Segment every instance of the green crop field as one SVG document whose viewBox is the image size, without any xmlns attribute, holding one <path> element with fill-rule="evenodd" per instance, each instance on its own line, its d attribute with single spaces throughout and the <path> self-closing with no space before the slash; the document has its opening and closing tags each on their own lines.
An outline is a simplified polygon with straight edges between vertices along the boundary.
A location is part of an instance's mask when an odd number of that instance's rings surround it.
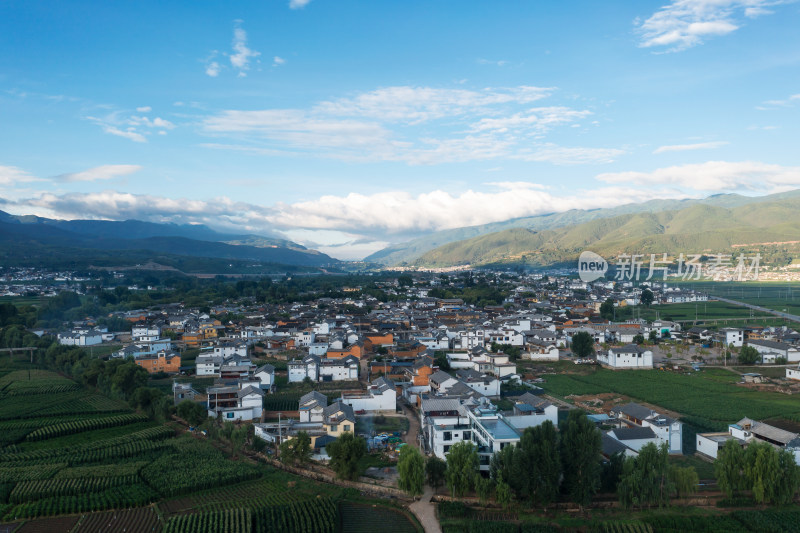
<svg viewBox="0 0 800 533">
<path fill-rule="evenodd" d="M 49 371 L 19 369 L 6 362 L 0 371 L 0 523 L 11 523 L 12 529 L 24 521 L 21 531 L 134 531 L 213 532 L 222 531 L 256 533 L 274 531 L 322 533 L 339 531 L 339 505 L 349 497 L 364 502 L 358 492 L 301 478 L 248 460 L 231 460 L 204 438 L 188 435 L 177 436 L 174 429 L 134 412 L 126 403 L 88 391 L 70 379 Z M 364 517 L 350 514 L 347 520 L 361 528 L 373 526 L 358 520 L 391 517 L 403 531 L 417 531 L 403 513 L 389 510 Z M 290 393 L 294 410 L 300 394 Z"/>
<path fill-rule="evenodd" d="M 723 369 L 715 369 L 697 373 L 685 374 L 653 370 L 637 371 L 618 371 L 596 368 L 594 372 L 582 375 L 572 374 L 548 375 L 540 386 L 549 393 L 562 398 L 572 394 L 578 395 L 611 392 L 628 396 L 633 399 L 653 404 L 679 413 L 684 421 L 690 422 L 699 427 L 711 430 L 724 430 L 728 424 L 736 422 L 745 416 L 759 420 L 779 416 L 800 421 L 800 402 L 784 394 L 747 389 L 737 385 L 725 375 Z"/>
<path fill-rule="evenodd" d="M 781 282 L 695 282 L 682 284 L 693 289 L 704 292 L 710 295 L 723 297 L 734 300 L 757 305 L 778 311 L 785 311 L 792 314 L 800 314 L 800 284 Z"/>
<path fill-rule="evenodd" d="M 665 304 L 655 305 L 648 307 L 642 306 L 617 308 L 616 313 L 616 320 L 624 320 L 634 316 L 649 320 L 663 319 L 679 321 L 690 320 L 696 320 L 700 321 L 718 319 L 742 319 L 751 317 L 751 312 L 750 308 L 713 300 L 706 302 Z M 753 311 L 752 317 L 767 317 L 773 316 L 764 312 Z"/>
</svg>

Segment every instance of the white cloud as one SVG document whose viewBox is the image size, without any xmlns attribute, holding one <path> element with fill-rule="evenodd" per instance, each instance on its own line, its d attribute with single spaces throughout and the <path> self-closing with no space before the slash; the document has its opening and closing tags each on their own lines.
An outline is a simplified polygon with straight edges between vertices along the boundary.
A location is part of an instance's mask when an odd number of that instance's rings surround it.
<svg viewBox="0 0 800 533">
<path fill-rule="evenodd" d="M 0 185 L 7 186 L 12 186 L 18 183 L 40 181 L 39 179 L 25 171 L 17 167 L 0 165 Z"/>
<path fill-rule="evenodd" d="M 628 187 L 606 187 L 593 190 L 577 190 L 565 196 L 558 196 L 544 190 L 539 184 L 527 182 L 500 182 L 495 190 L 481 191 L 468 190 L 457 194 L 440 190 L 414 195 L 404 192 L 390 191 L 368 195 L 353 193 L 343 196 L 324 196 L 311 201 L 265 206 L 233 201 L 225 197 L 201 200 L 143 195 L 112 191 L 57 194 L 46 192 L 30 198 L 4 202 L 15 207 L 15 211 L 71 219 L 79 218 L 120 220 L 127 219 L 182 223 L 203 223 L 223 230 L 272 234 L 280 230 L 289 238 L 301 240 L 337 257 L 351 259 L 363 256 L 385 246 L 388 241 L 416 236 L 425 231 L 454 228 L 571 209 L 588 209 L 614 206 L 657 198 L 687 196 L 673 190 L 639 190 Z M 486 206 L 502 206 L 501 210 Z"/>
<path fill-rule="evenodd" d="M 128 119 L 128 123 L 133 126 L 143 126 L 151 128 L 172 129 L 176 126 L 170 121 L 157 117 L 153 119 L 149 119 L 148 117 L 140 116 L 132 116 Z"/>
<path fill-rule="evenodd" d="M 641 38 L 640 47 L 666 47 L 668 51 L 677 51 L 686 49 L 703 43 L 706 38 L 730 34 L 738 29 L 743 21 L 742 17 L 753 18 L 772 13 L 767 7 L 787 3 L 787 0 L 674 0 L 644 21 L 634 21 Z"/>
<path fill-rule="evenodd" d="M 215 61 L 211 61 L 207 66 L 205 72 L 208 76 L 212 77 L 216 77 L 220 74 L 221 67 L 219 63 Z"/>
<path fill-rule="evenodd" d="M 488 192 L 468 190 L 457 195 L 441 190 L 415 195 L 400 191 L 386 192 L 369 195 L 351 193 L 346 196 L 324 196 L 315 200 L 288 205 L 278 204 L 268 218 L 280 226 L 314 229 L 334 229 L 380 235 L 448 229 L 501 221 L 514 218 L 570 209 L 608 207 L 665 196 L 682 197 L 687 195 L 671 191 L 638 190 L 627 187 L 611 187 L 588 191 L 579 191 L 564 197 L 556 196 L 529 184 L 503 183 L 501 190 Z M 486 206 L 502 206 L 502 209 L 491 209 Z"/>
<path fill-rule="evenodd" d="M 280 66 L 285 65 L 286 61 L 285 59 L 278 56 L 274 56 L 273 59 L 273 66 Z"/>
<path fill-rule="evenodd" d="M 794 94 L 784 99 L 776 99 L 764 101 L 760 106 L 756 106 L 756 109 L 764 111 L 777 109 L 782 108 L 790 108 L 794 106 L 800 98 L 800 94 Z"/>
<path fill-rule="evenodd" d="M 384 88 L 350 97 L 321 102 L 307 109 L 226 110 L 204 120 L 203 129 L 207 134 L 236 137 L 235 144 L 209 143 L 210 147 L 242 150 L 256 153 L 313 156 L 353 161 L 397 161 L 421 165 L 506 158 L 564 164 L 607 162 L 624 153 L 617 149 L 576 147 L 564 148 L 541 140 L 551 129 L 579 121 L 591 115 L 590 111 L 557 106 L 531 108 L 526 105 L 550 95 L 555 89 L 527 86 L 474 90 L 400 86 Z"/>
<path fill-rule="evenodd" d="M 290 0 L 289 5 L 290 9 L 299 9 L 303 8 L 310 3 L 311 0 Z"/>
<path fill-rule="evenodd" d="M 658 154 L 667 152 L 684 151 L 688 151 L 719 148 L 730 143 L 722 141 L 715 141 L 713 142 L 678 145 L 667 145 L 658 147 L 653 153 Z"/>
<path fill-rule="evenodd" d="M 737 190 L 743 190 L 777 192 L 800 187 L 800 167 L 790 167 L 754 161 L 733 162 L 719 161 L 710 161 L 702 164 L 690 164 L 663 168 L 650 172 L 635 172 L 605 173 L 597 176 L 598 180 L 610 183 L 624 183 L 636 186 L 645 185 L 672 185 L 700 191 L 711 191 L 715 192 Z"/>
<path fill-rule="evenodd" d="M 142 113 L 147 113 L 153 110 L 152 109 L 150 106 L 143 106 L 142 107 L 138 107 L 137 106 L 136 111 Z"/>
<path fill-rule="evenodd" d="M 243 29 L 238 27 L 234 29 L 234 34 L 232 46 L 234 52 L 229 57 L 232 66 L 239 71 L 239 76 L 246 76 L 246 72 L 250 67 L 250 63 L 251 59 L 260 56 L 260 52 L 251 49 L 246 45 L 247 37 L 247 32 Z"/>
<path fill-rule="evenodd" d="M 490 60 L 482 58 L 480 58 L 476 60 L 478 64 L 487 65 L 492 65 L 500 67 L 505 66 L 509 62 L 505 60 Z"/>
<path fill-rule="evenodd" d="M 380 119 L 384 121 L 416 124 L 445 117 L 480 114 L 486 112 L 491 108 L 504 104 L 527 104 L 550 96 L 556 89 L 530 86 L 522 86 L 510 88 L 488 88 L 480 90 L 446 89 L 426 87 L 394 86 L 363 93 L 352 98 L 344 98 L 323 102 L 314 107 L 313 112 L 339 116 L 356 116 Z"/>
<path fill-rule="evenodd" d="M 127 130 L 122 130 L 114 126 L 106 124 L 102 124 L 103 131 L 110 134 L 128 139 L 138 143 L 145 143 L 148 141 L 143 134 L 137 133 L 133 127 L 125 129 Z"/>
<path fill-rule="evenodd" d="M 104 165 L 91 168 L 87 170 L 75 173 L 63 174 L 56 177 L 57 180 L 68 182 L 87 182 L 103 180 L 108 180 L 138 172 L 142 167 L 138 165 L 127 165 L 122 164 L 118 165 Z"/>
</svg>

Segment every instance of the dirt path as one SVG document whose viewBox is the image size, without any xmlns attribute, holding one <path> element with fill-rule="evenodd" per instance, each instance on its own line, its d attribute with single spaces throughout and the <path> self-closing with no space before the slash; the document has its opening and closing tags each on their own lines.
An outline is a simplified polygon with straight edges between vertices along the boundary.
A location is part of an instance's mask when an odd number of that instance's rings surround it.
<svg viewBox="0 0 800 533">
<path fill-rule="evenodd" d="M 405 443 L 419 448 L 420 446 L 419 436 L 420 432 L 420 422 L 417 413 L 407 405 L 401 404 L 403 411 L 403 413 L 409 421 L 409 429 L 403 437 Z"/>
<path fill-rule="evenodd" d="M 441 533 L 441 528 L 436 517 L 435 506 L 430 502 L 433 495 L 433 489 L 426 484 L 425 491 L 420 500 L 411 504 L 409 508 L 419 520 L 424 529 L 425 533 Z"/>
</svg>

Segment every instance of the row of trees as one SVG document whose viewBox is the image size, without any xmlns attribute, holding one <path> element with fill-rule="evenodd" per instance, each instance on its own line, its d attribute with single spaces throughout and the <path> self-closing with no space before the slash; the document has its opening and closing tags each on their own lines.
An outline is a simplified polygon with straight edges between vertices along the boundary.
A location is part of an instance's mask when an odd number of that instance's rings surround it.
<svg viewBox="0 0 800 533">
<path fill-rule="evenodd" d="M 787 504 L 792 501 L 800 486 L 800 470 L 791 452 L 785 449 L 779 450 L 767 443 L 752 443 L 744 449 L 735 440 L 730 439 L 720 451 L 714 465 L 719 487 L 731 498 L 739 496 L 744 491 L 751 491 L 753 499 L 759 503 Z"/>
<path fill-rule="evenodd" d="M 628 457 L 618 456 L 612 459 L 612 477 L 618 476 L 616 487 L 618 498 L 625 508 L 637 507 L 666 506 L 672 496 L 682 497 L 696 492 L 699 481 L 697 473 L 693 467 L 679 467 L 670 465 L 668 448 L 665 442 L 660 446 L 650 443 L 641 448 L 637 457 Z"/>
</svg>

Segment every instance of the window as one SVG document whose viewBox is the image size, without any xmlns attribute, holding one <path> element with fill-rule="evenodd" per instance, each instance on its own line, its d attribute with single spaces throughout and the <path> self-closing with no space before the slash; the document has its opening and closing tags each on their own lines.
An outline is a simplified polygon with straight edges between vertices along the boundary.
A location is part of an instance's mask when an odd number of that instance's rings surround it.
<svg viewBox="0 0 800 533">
<path fill-rule="evenodd" d="M 471 440 L 471 432 L 469 431 L 464 431 L 463 436 L 463 440 Z"/>
<path fill-rule="evenodd" d="M 330 431 L 334 432 L 338 430 L 338 425 L 336 424 L 332 424 L 330 427 Z"/>
<path fill-rule="evenodd" d="M 452 440 L 452 436 L 451 432 L 448 431 L 443 433 L 443 439 L 444 441 L 448 441 Z"/>
<path fill-rule="evenodd" d="M 234 418 L 234 413 L 227 413 L 226 415 L 226 419 L 227 418 L 231 419 Z"/>
<path fill-rule="evenodd" d="M 350 425 L 343 425 L 343 431 L 345 432 L 349 432 L 351 430 Z"/>
<path fill-rule="evenodd" d="M 448 453 L 451 446 L 450 445 L 446 445 L 443 447 L 443 451 L 445 454 Z"/>
</svg>

